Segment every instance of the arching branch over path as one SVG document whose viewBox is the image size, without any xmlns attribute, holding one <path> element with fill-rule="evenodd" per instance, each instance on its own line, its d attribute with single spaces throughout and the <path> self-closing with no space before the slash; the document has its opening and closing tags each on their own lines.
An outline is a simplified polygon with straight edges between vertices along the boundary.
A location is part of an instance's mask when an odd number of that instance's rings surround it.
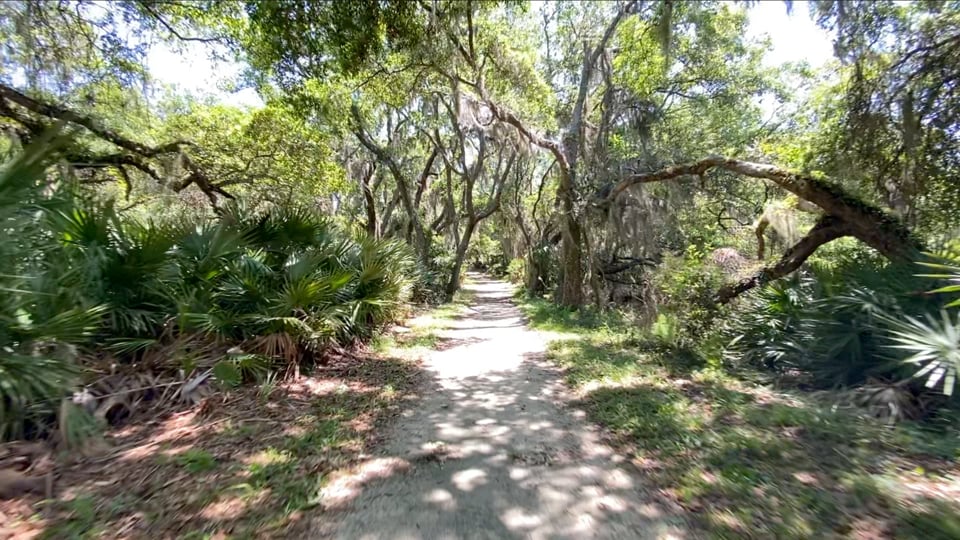
<svg viewBox="0 0 960 540">
<path fill-rule="evenodd" d="M 710 156 L 699 161 L 677 165 L 653 172 L 634 174 L 618 182 L 606 193 L 598 196 L 596 205 L 606 206 L 627 189 L 638 184 L 669 180 L 691 175 L 702 176 L 712 169 L 723 169 L 750 177 L 769 180 L 803 200 L 811 202 L 823 210 L 824 216 L 800 241 L 789 249 L 777 264 L 731 287 L 725 287 L 718 295 L 718 301 L 725 302 L 758 285 L 786 275 L 795 270 L 820 246 L 842 236 L 853 236 L 891 260 L 900 261 L 911 260 L 920 250 L 919 243 L 903 223 L 879 208 L 856 198 L 837 185 L 811 176 L 793 172 L 771 165 L 751 162 L 719 156 Z"/>
</svg>

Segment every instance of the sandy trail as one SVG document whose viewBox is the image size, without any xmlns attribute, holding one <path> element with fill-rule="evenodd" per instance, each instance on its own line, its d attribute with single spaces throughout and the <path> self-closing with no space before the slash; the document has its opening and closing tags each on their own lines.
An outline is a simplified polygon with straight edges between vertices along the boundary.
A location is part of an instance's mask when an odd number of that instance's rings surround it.
<svg viewBox="0 0 960 540">
<path fill-rule="evenodd" d="M 565 538 L 683 538 L 683 521 L 669 515 L 643 487 L 635 469 L 606 447 L 578 412 L 567 406 L 560 373 L 543 360 L 548 337 L 527 328 L 519 309 L 511 302 L 511 286 L 474 274 L 466 287 L 476 296 L 472 305 L 440 332 L 440 344 L 425 360 L 425 368 L 432 379 L 421 400 L 390 428 L 381 456 L 372 460 L 352 478 L 342 479 L 327 489 L 324 504 L 331 509 L 340 505 L 344 510 L 324 513 L 313 537 L 356 539 Z"/>
</svg>

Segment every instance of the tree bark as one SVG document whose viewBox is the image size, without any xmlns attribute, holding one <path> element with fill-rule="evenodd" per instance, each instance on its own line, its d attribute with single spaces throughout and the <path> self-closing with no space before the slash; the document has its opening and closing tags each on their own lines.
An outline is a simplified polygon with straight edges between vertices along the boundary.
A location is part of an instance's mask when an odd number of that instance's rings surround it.
<svg viewBox="0 0 960 540">
<path fill-rule="evenodd" d="M 80 126 L 98 138 L 120 149 L 122 153 L 110 154 L 97 154 L 84 150 L 75 149 L 65 157 L 77 167 L 92 169 L 110 167 L 118 170 L 125 181 L 129 180 L 125 167 L 131 167 L 162 183 L 162 179 L 151 160 L 166 155 L 180 154 L 188 175 L 168 185 L 175 193 L 195 184 L 215 206 L 219 197 L 234 199 L 232 195 L 224 189 L 226 182 L 215 183 L 201 167 L 183 150 L 187 147 L 196 147 L 192 142 L 176 141 L 157 146 L 149 146 L 122 135 L 108 128 L 95 118 L 58 105 L 32 98 L 8 86 L 0 84 L 0 114 L 23 126 L 33 136 L 38 136 L 50 129 L 51 125 L 42 119 L 64 122 Z"/>
<path fill-rule="evenodd" d="M 743 279 L 733 284 L 722 287 L 716 295 L 716 301 L 721 304 L 727 303 L 739 295 L 756 287 L 785 276 L 796 270 L 821 246 L 841 237 L 853 235 L 852 228 L 844 221 L 833 216 L 822 216 L 805 236 L 787 250 L 781 258 L 774 266 L 765 268 L 752 276 Z"/>
<path fill-rule="evenodd" d="M 563 153 L 566 159 L 562 161 L 558 160 L 561 169 L 560 182 L 557 195 L 561 202 L 561 224 L 562 240 L 561 249 L 562 283 L 558 300 L 561 305 L 569 307 L 580 307 L 584 304 L 583 288 L 584 272 L 583 268 L 582 229 L 575 212 L 576 187 L 577 183 L 577 165 L 580 155 L 580 143 L 584 119 L 584 111 L 589 90 L 590 81 L 597 61 L 622 20 L 632 7 L 634 2 L 630 2 L 620 10 L 607 27 L 599 43 L 591 50 L 585 47 L 577 98 L 563 144 Z"/>
<path fill-rule="evenodd" d="M 765 238 L 764 234 L 769 225 L 769 219 L 765 216 L 761 216 L 757 223 L 754 231 L 757 241 L 757 260 L 762 261 L 765 256 Z"/>
<path fill-rule="evenodd" d="M 448 299 L 452 299 L 453 295 L 460 289 L 460 276 L 470 241 L 477 225 L 478 221 L 470 218 L 457 244 L 454 266 L 445 291 Z"/>
<path fill-rule="evenodd" d="M 653 172 L 632 175 L 613 186 L 608 194 L 599 196 L 597 203 L 602 207 L 610 203 L 622 192 L 636 184 L 668 180 L 690 175 L 702 176 L 711 169 L 720 168 L 751 177 L 769 180 L 800 198 L 816 205 L 824 211 L 825 215 L 841 220 L 851 235 L 873 248 L 889 259 L 900 261 L 913 259 L 920 250 L 920 244 L 901 221 L 878 208 L 862 201 L 847 193 L 839 186 L 810 176 L 785 170 L 771 165 L 750 162 L 718 156 L 711 156 L 699 161 L 678 165 Z"/>
<path fill-rule="evenodd" d="M 411 243 L 415 250 L 421 263 L 425 265 L 429 264 L 429 242 L 419 217 L 418 209 L 414 205 L 407 180 L 399 164 L 393 157 L 387 148 L 381 146 L 374 141 L 365 130 L 358 106 L 354 103 L 351 107 L 351 114 L 355 123 L 354 132 L 361 144 L 371 152 L 379 160 L 387 166 L 396 181 L 401 203 L 410 221 L 413 234 Z M 436 154 L 435 150 L 426 164 L 431 167 Z M 425 169 L 424 175 L 430 172 Z"/>
<path fill-rule="evenodd" d="M 361 189 L 364 201 L 366 217 L 365 231 L 373 238 L 380 238 L 380 233 L 377 219 L 376 204 L 372 188 L 370 182 L 376 170 L 376 164 L 371 164 L 362 172 L 361 183 Z"/>
<path fill-rule="evenodd" d="M 472 192 L 476 176 L 467 179 L 467 191 L 464 198 L 468 220 L 462 236 L 458 238 L 454 267 L 445 292 L 450 299 L 460 289 L 460 275 L 473 233 L 480 222 L 490 216 L 500 208 L 504 188 L 508 176 L 517 156 L 517 152 L 512 152 L 502 173 L 498 162 L 493 196 L 484 208 L 478 213 L 474 209 Z M 479 170 L 475 170 L 474 175 L 479 174 Z"/>
<path fill-rule="evenodd" d="M 580 140 L 583 127 L 585 106 L 591 78 L 597 61 L 622 20 L 632 11 L 635 1 L 630 1 L 620 10 L 605 30 L 598 44 L 592 49 L 585 48 L 577 97 L 569 124 L 562 144 L 536 134 L 526 126 L 512 113 L 500 107 L 487 96 L 485 90 L 480 86 L 481 97 L 496 119 L 513 126 L 533 144 L 551 152 L 556 160 L 560 173 L 557 195 L 561 219 L 561 265 L 562 281 L 556 301 L 563 306 L 578 308 L 584 304 L 583 284 L 584 278 L 582 240 L 582 228 L 575 210 L 577 164 L 580 152 Z"/>
</svg>

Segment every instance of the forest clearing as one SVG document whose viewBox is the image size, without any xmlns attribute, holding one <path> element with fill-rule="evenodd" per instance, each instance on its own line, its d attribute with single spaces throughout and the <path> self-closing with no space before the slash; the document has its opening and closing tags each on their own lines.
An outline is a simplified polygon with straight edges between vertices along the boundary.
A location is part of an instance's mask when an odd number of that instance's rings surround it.
<svg viewBox="0 0 960 540">
<path fill-rule="evenodd" d="M 15 0 L 0 4 L 0 538 L 960 538 L 960 408 L 956 395 L 960 355 L 960 3 L 949 1 L 784 2 L 401 0 L 310 1 Z"/>
</svg>

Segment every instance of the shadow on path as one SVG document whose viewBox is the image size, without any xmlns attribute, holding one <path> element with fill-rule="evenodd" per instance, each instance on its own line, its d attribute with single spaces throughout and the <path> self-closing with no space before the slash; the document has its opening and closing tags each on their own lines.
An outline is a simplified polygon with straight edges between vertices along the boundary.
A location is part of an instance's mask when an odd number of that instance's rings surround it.
<svg viewBox="0 0 960 540">
<path fill-rule="evenodd" d="M 327 509 L 343 511 L 326 513 L 315 526 L 314 535 L 353 539 L 456 538 L 684 538 L 684 520 L 676 510 L 659 505 L 645 489 L 636 471 L 603 443 L 578 412 L 567 407 L 560 373 L 544 361 L 546 337 L 526 328 L 521 313 L 511 300 L 512 289 L 506 284 L 474 274 L 467 287 L 474 295 L 474 303 L 437 334 L 448 344 L 424 358 L 424 368 L 430 377 L 421 397 L 390 430 L 380 456 L 370 460 L 351 474 L 332 481 L 325 491 L 323 503 Z"/>
</svg>

